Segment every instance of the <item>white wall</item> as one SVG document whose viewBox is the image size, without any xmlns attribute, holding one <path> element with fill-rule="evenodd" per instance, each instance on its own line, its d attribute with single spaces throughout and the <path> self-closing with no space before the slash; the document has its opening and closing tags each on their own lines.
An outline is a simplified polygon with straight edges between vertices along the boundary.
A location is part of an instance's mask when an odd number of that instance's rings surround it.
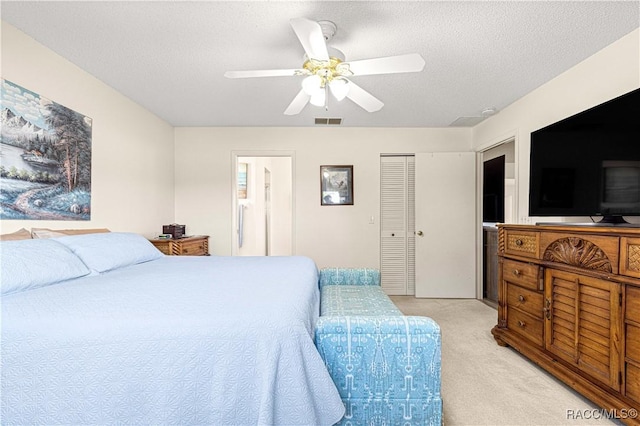
<svg viewBox="0 0 640 426">
<path fill-rule="evenodd" d="M 93 119 L 92 146 L 92 212 L 90 221 L 0 221 L 1 233 L 8 233 L 23 227 L 76 228 L 107 227 L 114 231 L 129 231 L 151 236 L 161 233 L 161 225 L 173 222 L 174 214 L 174 192 L 173 128 L 167 123 L 116 91 L 7 23 L 2 22 L 2 77 Z"/>
<path fill-rule="evenodd" d="M 185 224 L 194 233 L 210 235 L 210 252 L 219 255 L 230 255 L 234 234 L 232 219 L 233 210 L 232 201 L 232 153 L 236 151 L 267 151 L 294 152 L 294 203 L 295 209 L 294 254 L 311 256 L 319 266 L 350 266 L 379 267 L 379 251 L 380 153 L 408 153 L 438 151 L 471 151 L 471 129 L 314 128 L 175 128 L 176 181 L 176 222 Z M 354 206 L 320 206 L 320 165 L 354 165 Z M 368 224 L 371 216 L 375 219 L 375 224 Z"/>
<path fill-rule="evenodd" d="M 292 190 L 292 159 L 289 157 L 270 157 L 268 167 L 271 172 L 271 233 L 270 238 L 271 242 L 270 249 L 272 255 L 291 255 L 292 253 Z"/>
<path fill-rule="evenodd" d="M 482 150 L 486 147 L 510 137 L 515 137 L 516 147 L 516 175 L 518 196 L 517 209 L 517 218 L 519 223 L 527 223 L 561 221 L 588 222 L 590 218 L 528 218 L 529 157 L 531 132 L 640 87 L 640 28 L 636 30 L 595 54 L 522 98 L 492 117 L 479 124 L 473 128 L 473 145 L 476 150 Z M 640 218 L 626 217 L 627 221 L 640 223 Z"/>
</svg>

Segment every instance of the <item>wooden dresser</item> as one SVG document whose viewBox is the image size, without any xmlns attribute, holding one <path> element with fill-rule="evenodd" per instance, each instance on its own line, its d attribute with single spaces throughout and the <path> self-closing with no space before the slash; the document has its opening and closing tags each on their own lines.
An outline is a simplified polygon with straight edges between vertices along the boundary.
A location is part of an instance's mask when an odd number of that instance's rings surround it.
<svg viewBox="0 0 640 426">
<path fill-rule="evenodd" d="M 637 414 L 640 409 L 640 228 L 554 225 L 535 226 L 529 225 L 499 225 L 498 247 L 499 263 L 499 296 L 498 323 L 491 331 L 499 345 L 512 347 L 586 397 L 607 410 L 609 414 L 627 424 L 640 425 L 640 419 Z"/>
<path fill-rule="evenodd" d="M 184 256 L 184 255 L 191 256 L 204 256 L 209 255 L 208 242 L 209 236 L 191 236 L 177 239 L 160 239 L 158 238 L 150 240 L 152 244 L 162 252 L 167 255 Z"/>
</svg>

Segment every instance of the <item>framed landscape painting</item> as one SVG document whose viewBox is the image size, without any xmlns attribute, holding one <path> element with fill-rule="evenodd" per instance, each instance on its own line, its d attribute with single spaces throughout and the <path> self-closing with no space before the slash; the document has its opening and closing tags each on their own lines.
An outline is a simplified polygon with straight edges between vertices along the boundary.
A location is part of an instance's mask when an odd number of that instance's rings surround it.
<svg viewBox="0 0 640 426">
<path fill-rule="evenodd" d="M 92 119 L 7 80 L 2 79 L 0 93 L 1 102 L 0 123 L 0 220 L 91 220 L 91 189 Z"/>
</svg>

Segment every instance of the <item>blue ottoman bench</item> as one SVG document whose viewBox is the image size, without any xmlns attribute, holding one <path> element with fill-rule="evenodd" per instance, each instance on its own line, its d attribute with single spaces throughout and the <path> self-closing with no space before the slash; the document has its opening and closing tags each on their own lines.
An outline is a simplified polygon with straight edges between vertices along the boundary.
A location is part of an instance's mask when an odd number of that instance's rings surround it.
<svg viewBox="0 0 640 426">
<path fill-rule="evenodd" d="M 315 343 L 339 391 L 346 409 L 345 415 L 338 425 L 442 425 L 441 375 L 441 337 L 439 325 L 429 318 L 417 316 L 404 316 L 380 287 L 380 274 L 378 270 L 366 268 L 326 268 L 320 270 L 321 310 L 315 333 Z"/>
</svg>

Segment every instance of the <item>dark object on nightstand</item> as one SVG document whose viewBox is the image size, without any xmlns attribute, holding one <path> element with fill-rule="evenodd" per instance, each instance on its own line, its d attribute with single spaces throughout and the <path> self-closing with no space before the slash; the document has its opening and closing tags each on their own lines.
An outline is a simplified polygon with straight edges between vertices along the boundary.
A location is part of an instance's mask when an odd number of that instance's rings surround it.
<svg viewBox="0 0 640 426">
<path fill-rule="evenodd" d="M 173 239 L 182 238 L 186 233 L 185 225 L 171 224 L 169 225 L 163 225 L 163 234 L 171 234 Z"/>
</svg>

